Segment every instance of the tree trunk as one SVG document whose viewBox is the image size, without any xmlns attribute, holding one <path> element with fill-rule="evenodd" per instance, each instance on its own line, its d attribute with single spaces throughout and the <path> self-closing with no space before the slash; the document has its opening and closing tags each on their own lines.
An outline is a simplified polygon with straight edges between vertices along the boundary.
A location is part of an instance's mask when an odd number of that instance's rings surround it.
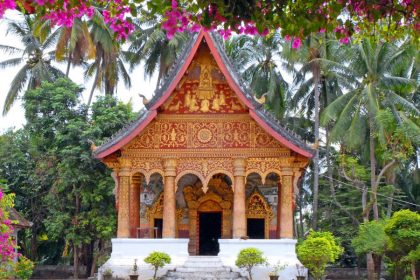
<svg viewBox="0 0 420 280">
<path fill-rule="evenodd" d="M 97 85 L 97 83 L 99 79 L 100 68 L 98 64 L 97 68 L 94 81 L 90 92 L 88 101 L 86 107 L 86 114 L 87 116 L 93 97 L 93 95 Z"/>
<path fill-rule="evenodd" d="M 416 269 L 416 264 L 415 262 L 411 262 L 411 271 L 413 280 L 417 280 Z"/>
<path fill-rule="evenodd" d="M 314 126 L 315 146 L 315 154 L 313 158 L 313 174 L 314 178 L 313 195 L 313 210 L 312 227 L 315 231 L 317 229 L 318 211 L 318 207 L 319 185 L 319 130 L 319 99 L 320 95 L 319 74 L 318 77 L 315 77 L 316 82 L 315 85 L 315 104 L 314 108 L 315 112 L 314 122 L 315 122 Z"/>
<path fill-rule="evenodd" d="M 302 209 L 303 205 L 303 190 L 300 190 L 299 195 L 299 216 L 300 228 L 301 236 L 299 237 L 303 238 L 304 236 L 304 230 L 303 217 L 303 213 Z"/>
<path fill-rule="evenodd" d="M 77 245 L 75 244 L 74 243 L 73 255 L 73 259 L 74 263 L 73 266 L 73 275 L 74 279 L 79 279 L 79 272 L 78 274 L 79 268 L 79 249 Z"/>
<path fill-rule="evenodd" d="M 375 265 L 372 253 L 367 253 L 367 268 L 368 280 L 377 280 L 375 276 Z"/>
<path fill-rule="evenodd" d="M 69 73 L 72 59 L 72 52 L 70 52 L 68 56 L 67 64 L 66 73 L 67 74 L 65 74 L 67 78 L 69 77 Z"/>
<path fill-rule="evenodd" d="M 371 198 L 372 196 L 373 204 L 373 212 L 374 218 L 375 220 L 379 220 L 379 214 L 377 198 L 377 188 L 378 188 L 376 180 L 376 165 L 375 148 L 374 127 L 372 116 L 369 116 L 369 123 L 370 131 L 369 135 L 370 151 L 370 164 L 371 172 L 370 177 L 372 193 Z"/>
<path fill-rule="evenodd" d="M 359 222 L 357 218 L 349 211 L 337 200 L 333 178 L 333 163 L 332 165 L 330 154 L 331 150 L 331 146 L 329 141 L 329 137 L 328 128 L 326 130 L 326 152 L 327 172 L 330 191 L 333 203 L 337 206 L 343 211 L 352 219 L 354 224 L 359 225 Z"/>
<path fill-rule="evenodd" d="M 78 279 L 79 275 L 79 248 L 77 244 L 77 242 L 73 241 L 74 251 L 74 256 L 73 254 L 74 262 L 74 279 Z M 74 220 L 76 227 L 78 224 L 78 215 L 80 208 L 80 198 L 75 185 L 73 185 L 73 191 L 75 198 L 75 213 Z"/>
<path fill-rule="evenodd" d="M 97 239 L 95 239 L 93 246 L 93 257 L 91 265 L 90 274 L 91 277 L 93 277 L 96 271 L 97 259 L 98 261 L 99 253 L 99 240 Z"/>
</svg>

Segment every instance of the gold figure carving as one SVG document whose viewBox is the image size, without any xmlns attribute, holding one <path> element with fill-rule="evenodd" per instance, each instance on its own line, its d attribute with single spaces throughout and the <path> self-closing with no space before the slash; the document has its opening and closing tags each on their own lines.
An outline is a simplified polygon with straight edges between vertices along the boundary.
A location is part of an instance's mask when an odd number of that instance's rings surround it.
<svg viewBox="0 0 420 280">
<path fill-rule="evenodd" d="M 201 101 L 201 106 L 200 111 L 204 113 L 207 113 L 209 110 L 210 102 L 206 99 L 205 99 Z"/>
<path fill-rule="evenodd" d="M 212 66 L 210 65 L 201 65 L 201 71 L 199 84 L 198 91 L 197 95 L 199 99 L 205 100 L 212 99 L 214 95 L 214 91 L 212 81 L 211 72 Z"/>
<path fill-rule="evenodd" d="M 220 102 L 219 97 L 220 96 L 216 95 L 212 102 L 212 110 L 218 111 L 220 110 L 220 106 L 219 104 Z"/>
<path fill-rule="evenodd" d="M 179 110 L 180 106 L 180 101 L 177 102 L 177 103 L 171 106 L 170 106 L 168 110 L 171 111 L 175 111 Z"/>
<path fill-rule="evenodd" d="M 190 107 L 191 99 L 191 94 L 190 90 L 188 90 L 184 98 L 184 106 L 186 107 Z"/>
<path fill-rule="evenodd" d="M 195 112 L 199 110 L 199 106 L 197 104 L 197 100 L 195 95 L 193 95 L 190 100 L 188 109 L 189 109 L 190 112 Z"/>
<path fill-rule="evenodd" d="M 219 105 L 223 106 L 226 105 L 226 100 L 225 100 L 226 98 L 223 90 L 220 91 L 219 101 L 220 99 Z"/>
</svg>

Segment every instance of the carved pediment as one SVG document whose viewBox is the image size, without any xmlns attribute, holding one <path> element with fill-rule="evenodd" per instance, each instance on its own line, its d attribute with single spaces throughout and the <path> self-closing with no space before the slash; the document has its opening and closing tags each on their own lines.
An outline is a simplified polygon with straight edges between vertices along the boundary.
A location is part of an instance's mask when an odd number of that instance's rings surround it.
<svg viewBox="0 0 420 280">
<path fill-rule="evenodd" d="M 247 217 L 250 218 L 266 218 L 270 220 L 274 217 L 272 210 L 270 206 L 263 195 L 259 192 L 257 188 L 255 188 L 247 200 Z"/>
</svg>

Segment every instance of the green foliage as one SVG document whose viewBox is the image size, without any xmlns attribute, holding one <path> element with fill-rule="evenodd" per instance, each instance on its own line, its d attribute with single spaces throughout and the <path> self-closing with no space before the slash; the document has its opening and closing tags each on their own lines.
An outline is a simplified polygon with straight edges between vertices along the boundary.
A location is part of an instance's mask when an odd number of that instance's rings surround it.
<svg viewBox="0 0 420 280">
<path fill-rule="evenodd" d="M 236 260 L 235 264 L 240 268 L 244 268 L 248 273 L 250 280 L 252 280 L 252 270 L 255 266 L 265 264 L 267 259 L 263 257 L 263 252 L 260 250 L 256 248 L 251 247 L 249 248 L 245 248 L 240 251 Z"/>
<path fill-rule="evenodd" d="M 151 253 L 144 259 L 144 262 L 150 264 L 154 269 L 154 274 L 153 279 L 156 279 L 156 277 L 158 269 L 163 267 L 171 262 L 171 259 L 169 255 L 163 252 L 157 252 L 155 251 Z"/>
<path fill-rule="evenodd" d="M 92 108 L 92 115 L 85 116 L 86 108 L 80 101 L 81 88 L 67 79 L 59 79 L 52 83 L 44 83 L 37 89 L 26 92 L 23 101 L 27 123 L 24 128 L 15 132 L 8 132 L 0 137 L 0 175 L 6 179 L 12 191 L 16 192 L 16 206 L 34 225 L 25 235 L 24 241 L 31 245 L 21 247 L 36 261 L 42 260 L 48 264 L 65 261 L 68 248 L 85 247 L 88 259 L 103 254 L 104 242 L 114 235 L 116 222 L 113 191 L 114 183 L 109 170 L 97 160 L 93 158 L 91 148 L 92 142 L 100 144 L 104 138 L 111 136 L 134 117 L 131 106 L 122 103 L 110 96 L 99 98 Z"/>
<path fill-rule="evenodd" d="M 20 256 L 14 267 L 14 270 L 16 275 L 19 279 L 26 280 L 30 279 L 31 275 L 32 276 L 34 268 L 34 263 L 30 260 L 23 256 Z"/>
<path fill-rule="evenodd" d="M 308 236 L 307 239 L 297 246 L 297 254 L 298 258 L 304 266 L 308 268 L 310 272 L 317 280 L 321 279 L 325 272 L 325 269 L 328 263 L 334 262 L 341 254 L 343 252 L 343 248 L 338 245 L 333 235 L 329 232 L 319 232 L 311 231 Z"/>
<path fill-rule="evenodd" d="M 390 240 L 390 250 L 403 256 L 410 254 L 411 251 L 417 249 L 418 244 L 420 244 L 420 214 L 409 210 L 401 210 L 394 213 L 390 220 L 387 223 L 385 227 L 385 233 L 389 236 Z"/>
<path fill-rule="evenodd" d="M 352 240 L 352 244 L 357 254 L 362 255 L 360 254 L 372 253 L 376 255 L 380 255 L 384 254 L 388 240 L 388 238 L 385 233 L 384 227 L 385 221 L 369 221 L 371 222 L 366 222 L 360 225 L 358 235 Z"/>
</svg>

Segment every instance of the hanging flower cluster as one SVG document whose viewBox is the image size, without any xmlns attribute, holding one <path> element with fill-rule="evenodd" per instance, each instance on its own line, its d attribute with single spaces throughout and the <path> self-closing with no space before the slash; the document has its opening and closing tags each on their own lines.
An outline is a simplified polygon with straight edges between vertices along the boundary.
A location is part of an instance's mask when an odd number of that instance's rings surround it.
<svg viewBox="0 0 420 280">
<path fill-rule="evenodd" d="M 246 1 L 240 2 L 236 5 L 230 5 L 229 1 L 219 0 L 166 0 L 162 1 L 150 0 L 117 0 L 111 1 L 95 0 L 0 0 L 0 19 L 6 10 L 19 8 L 27 13 L 35 13 L 49 19 L 55 24 L 70 27 L 76 18 L 86 17 L 90 18 L 95 14 L 94 9 L 101 11 L 107 24 L 114 32 L 117 39 L 126 39 L 134 29 L 131 19 L 144 12 L 162 17 L 162 28 L 166 30 L 168 38 L 172 38 L 177 32 L 196 31 L 202 28 L 206 30 L 217 30 L 225 40 L 230 37 L 233 32 L 252 35 L 258 34 L 263 35 L 268 34 L 270 30 L 281 29 L 283 36 L 288 35 L 293 38 L 292 45 L 295 49 L 301 45 L 302 39 L 314 33 L 321 32 L 334 32 L 341 43 L 345 44 L 349 43 L 351 37 L 359 32 L 363 34 L 378 33 L 389 39 L 402 38 L 408 33 L 418 36 L 420 32 L 420 26 L 418 15 L 419 2 L 411 0 L 324 0 L 302 1 L 285 1 L 257 0 L 253 6 Z"/>
<path fill-rule="evenodd" d="M 9 214 L 7 208 L 13 206 L 13 196 L 4 194 L 0 187 L 0 278 L 5 277 L 9 271 L 10 265 L 16 256 L 15 253 L 15 249 L 16 245 L 14 240 L 12 239 L 11 235 L 13 232 L 13 228 L 11 222 L 9 218 Z"/>
<path fill-rule="evenodd" d="M 130 34 L 134 31 L 134 25 L 130 20 L 129 21 L 127 16 L 130 12 L 130 8 L 127 6 L 123 5 L 121 6 L 117 6 L 115 12 L 115 16 L 112 16 L 112 15 L 109 11 L 105 10 L 102 13 L 105 23 L 107 23 L 111 29 L 115 33 L 118 40 L 123 39 L 127 39 Z"/>
</svg>

